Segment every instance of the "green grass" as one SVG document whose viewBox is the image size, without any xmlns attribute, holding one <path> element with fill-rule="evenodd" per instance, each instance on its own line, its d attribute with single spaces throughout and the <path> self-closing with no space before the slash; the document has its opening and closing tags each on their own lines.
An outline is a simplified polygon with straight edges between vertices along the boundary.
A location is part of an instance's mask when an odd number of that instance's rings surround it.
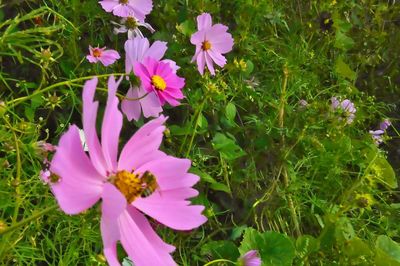
<svg viewBox="0 0 400 266">
<path fill-rule="evenodd" d="M 400 49 L 400 5 L 395 1 L 248 1 L 186 1 L 164 0 L 154 2 L 154 8 L 147 21 L 157 30 L 153 36 L 146 33 L 150 40 L 168 41 L 167 57 L 175 60 L 181 67 L 179 74 L 186 79 L 184 104 L 176 108 L 166 108 L 170 133 L 164 141 L 162 149 L 171 155 L 190 158 L 193 162 L 192 171 L 202 177 L 196 187 L 201 193 L 193 202 L 205 205 L 208 223 L 193 232 L 177 232 L 164 228 L 157 229 L 163 239 L 177 247 L 174 258 L 179 265 L 202 265 L 220 259 L 236 261 L 239 255 L 253 248 L 260 250 L 264 265 L 400 265 L 400 194 L 397 186 L 399 162 L 398 155 L 398 112 L 400 81 Z M 112 35 L 112 15 L 104 12 L 96 0 L 80 1 L 31 0 L 0 3 L 0 197 L 0 261 L 5 265 L 105 265 L 99 226 L 100 209 L 97 205 L 80 215 L 69 216 L 56 208 L 43 214 L 39 212 L 57 204 L 49 188 L 38 177 L 43 157 L 36 147 L 36 141 L 43 140 L 56 144 L 68 125 L 74 123 L 81 126 L 81 96 L 83 81 L 95 75 L 102 75 L 97 96 L 104 107 L 106 96 L 106 76 L 124 73 L 124 60 L 120 60 L 110 68 L 89 64 L 85 59 L 89 44 L 104 46 L 118 50 L 124 59 L 123 47 L 126 35 Z M 214 21 L 227 25 L 235 40 L 234 50 L 227 55 L 228 63 L 215 77 L 199 75 L 195 65 L 189 62 L 195 50 L 188 40 L 195 29 L 195 18 L 202 12 L 211 12 Z M 330 107 L 330 99 L 334 96 L 351 99 L 357 109 L 355 122 L 347 126 Z M 367 131 L 377 129 L 380 121 L 389 117 L 392 121 L 385 144 L 377 147 Z M 130 123 L 125 120 L 121 144 L 145 121 Z M 324 11 L 333 22 L 331 27 L 320 25 Z M 366 195 L 374 198 L 373 204 L 365 205 L 359 198 Z M 121 96 L 128 90 L 128 83 L 123 82 L 119 89 Z M 309 103 L 305 109 L 298 104 L 303 98 Z M 215 266 L 229 263 L 215 261 Z M 121 260 L 126 256 L 121 248 Z"/>
</svg>

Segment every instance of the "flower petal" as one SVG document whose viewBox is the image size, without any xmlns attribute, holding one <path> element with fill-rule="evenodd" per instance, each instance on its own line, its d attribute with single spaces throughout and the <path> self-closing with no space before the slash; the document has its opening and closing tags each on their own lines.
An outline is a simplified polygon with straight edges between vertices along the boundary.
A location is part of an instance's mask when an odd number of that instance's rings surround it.
<svg viewBox="0 0 400 266">
<path fill-rule="evenodd" d="M 173 260 L 169 253 L 159 249 L 159 243 L 153 243 L 147 236 L 141 229 L 139 225 L 142 221 L 140 220 L 138 224 L 129 213 L 126 211 L 121 214 L 119 218 L 119 224 L 121 239 L 121 243 L 125 250 L 136 266 L 161 265 L 171 265 L 176 266 L 176 264 Z"/>
<path fill-rule="evenodd" d="M 83 211 L 89 208 L 99 200 L 102 192 L 104 178 L 96 171 L 88 157 L 83 150 L 79 135 L 79 129 L 73 124 L 69 129 L 60 139 L 58 147 L 51 163 L 50 171 L 61 178 L 56 183 L 51 183 L 52 190 L 62 210 L 68 214 L 75 214 Z"/>
<path fill-rule="evenodd" d="M 124 99 L 121 104 L 121 108 L 122 112 L 126 115 L 129 121 L 133 119 L 137 122 L 140 118 L 141 114 L 141 110 L 140 101 L 138 100 L 131 100 L 134 99 L 139 98 L 138 87 L 130 87 L 130 88 L 127 93 L 126 98 L 128 98 L 129 99 Z"/>
<path fill-rule="evenodd" d="M 203 13 L 197 17 L 197 26 L 199 31 L 205 29 L 210 28 L 212 25 L 212 19 L 210 14 L 208 13 Z"/>
<path fill-rule="evenodd" d="M 112 75 L 108 81 L 108 98 L 103 119 L 102 128 L 102 140 L 101 138 L 102 148 L 103 152 L 108 171 L 111 172 L 115 172 L 117 168 L 118 145 L 120 132 L 121 131 L 123 118 L 121 113 L 118 108 L 119 101 L 116 95 L 116 91 L 122 79 L 122 76 L 117 83 Z"/>
<path fill-rule="evenodd" d="M 204 53 L 206 64 L 207 64 L 207 68 L 208 68 L 211 74 L 211 75 L 215 75 L 215 72 L 212 59 L 211 58 L 207 52 Z"/>
<path fill-rule="evenodd" d="M 146 52 L 149 48 L 149 42 L 147 38 L 136 37 L 134 38 L 126 41 L 124 47 L 125 48 L 126 56 L 125 67 L 126 73 L 131 73 L 129 72 L 133 71 L 133 67 L 136 62 L 141 62 Z"/>
<path fill-rule="evenodd" d="M 146 96 L 140 100 L 140 104 L 143 112 L 144 117 L 148 118 L 149 117 L 158 117 L 159 115 L 163 110 L 161 106 L 160 100 L 154 92 L 151 92 Z M 142 87 L 140 87 L 139 90 L 139 95 L 143 96 L 146 93 Z"/>
<path fill-rule="evenodd" d="M 127 209 L 130 215 L 147 238 L 154 245 L 157 250 L 162 250 L 165 252 L 170 253 L 174 251 L 175 247 L 166 243 L 159 237 L 151 226 L 150 224 L 143 214 L 138 211 L 137 209 L 130 205 L 128 205 Z"/>
<path fill-rule="evenodd" d="M 138 168 L 144 164 L 152 160 L 158 159 L 166 156 L 163 152 L 159 151 L 159 147 L 161 143 L 163 137 L 163 133 L 165 129 L 163 125 L 167 118 L 161 115 L 160 117 L 152 120 L 141 127 L 131 138 L 126 144 L 122 150 L 120 156 L 118 164 L 118 170 L 126 170 L 130 171 Z"/>
<path fill-rule="evenodd" d="M 197 57 L 197 64 L 199 73 L 202 75 L 204 74 L 205 62 L 206 64 L 205 59 L 205 55 L 206 53 L 202 51 L 202 52 L 199 53 Z"/>
<path fill-rule="evenodd" d="M 110 0 L 104 0 L 99 2 L 103 9 L 107 12 L 112 12 L 115 6 L 119 4 L 118 1 Z"/>
<path fill-rule="evenodd" d="M 131 204 L 146 214 L 157 220 L 159 222 L 173 229 L 180 230 L 191 230 L 198 227 L 207 221 L 207 218 L 201 214 L 204 209 L 204 206 L 196 205 L 188 205 L 187 201 L 169 199 L 161 193 L 159 197 L 138 198 Z"/>
<path fill-rule="evenodd" d="M 120 265 L 117 255 L 116 248 L 117 241 L 121 238 L 120 233 L 118 222 L 119 216 L 125 211 L 127 204 L 126 200 L 122 194 L 110 183 L 105 183 L 102 195 L 102 216 L 100 225 L 103 242 L 104 249 L 104 253 L 109 264 L 110 265 Z"/>
<path fill-rule="evenodd" d="M 151 57 L 156 60 L 161 60 L 163 56 L 164 56 L 167 49 L 167 42 L 157 41 L 156 40 L 144 54 L 143 58 L 150 57 Z"/>
<path fill-rule="evenodd" d="M 93 100 L 98 80 L 96 76 L 95 78 L 86 82 L 83 89 L 82 100 L 83 98 L 83 128 L 85 135 L 86 143 L 88 147 L 91 161 L 96 169 L 101 175 L 106 176 L 107 172 L 105 161 L 96 130 L 96 122 L 98 106 L 98 102 Z"/>
</svg>

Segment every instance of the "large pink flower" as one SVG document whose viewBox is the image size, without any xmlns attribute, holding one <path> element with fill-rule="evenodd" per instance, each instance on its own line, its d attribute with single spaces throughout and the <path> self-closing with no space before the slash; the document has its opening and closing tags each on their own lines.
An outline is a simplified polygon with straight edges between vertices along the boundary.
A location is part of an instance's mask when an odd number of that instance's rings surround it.
<svg viewBox="0 0 400 266">
<path fill-rule="evenodd" d="M 87 60 L 91 63 L 95 63 L 100 62 L 105 66 L 111 65 L 112 64 L 117 60 L 121 57 L 120 56 L 118 52 L 114 50 L 110 49 L 106 49 L 106 47 L 101 48 L 97 47 L 93 48 L 92 46 L 89 46 L 89 50 L 90 54 L 86 56 Z"/>
<path fill-rule="evenodd" d="M 111 77 L 108 84 L 109 92 L 102 125 L 100 142 L 96 132 L 96 119 L 98 108 L 98 102 L 93 100 L 98 78 L 90 80 L 85 84 L 83 92 L 83 127 L 89 152 L 89 157 L 83 150 L 77 126 L 73 125 L 61 138 L 56 152 L 51 163 L 50 171 L 60 179 L 50 185 L 62 210 L 68 214 L 77 214 L 89 208 L 101 199 L 101 230 L 104 247 L 104 253 L 110 265 L 120 265 L 117 256 L 116 245 L 119 240 L 129 256 L 137 266 L 158 265 L 176 265 L 170 254 L 175 248 L 165 243 L 154 231 L 144 215 L 148 215 L 166 226 L 179 230 L 188 230 L 198 227 L 207 220 L 201 213 L 205 207 L 190 204 L 187 199 L 195 196 L 199 193 L 191 187 L 200 179 L 195 175 L 187 172 L 191 164 L 189 159 L 180 159 L 170 156 L 159 150 L 165 128 L 163 124 L 166 119 L 163 115 L 149 122 L 139 129 L 124 146 L 117 161 L 119 137 L 122 125 L 122 115 L 118 109 L 118 99 L 115 95 L 119 83 Z"/>
<path fill-rule="evenodd" d="M 144 88 L 147 92 L 155 92 L 163 106 L 167 102 L 173 106 L 179 105 L 179 100 L 184 98 L 182 91 L 181 91 L 185 84 L 184 79 L 176 75 L 176 71 L 172 68 L 169 62 L 164 62 L 156 60 L 150 57 L 144 59 L 142 63 L 138 62 L 134 64 L 134 72 L 140 79 Z"/>
<path fill-rule="evenodd" d="M 156 93 L 157 92 L 146 92 L 143 86 L 131 86 L 126 96 L 128 100 L 123 100 L 121 106 L 122 111 L 126 114 L 128 120 L 138 120 L 143 110 L 144 117 L 158 117 L 162 110 L 161 103 Z M 145 58 L 150 57 L 156 60 L 161 60 L 167 49 L 167 42 L 156 41 L 150 46 L 149 42 L 147 38 L 136 37 L 126 41 L 125 44 L 126 59 L 125 64 L 126 73 L 130 74 L 133 70 L 134 64 L 138 62 L 142 62 Z M 179 68 L 174 61 L 166 59 L 161 61 L 164 62 L 169 63 L 175 72 Z M 133 100 L 133 99 L 142 98 L 139 100 Z"/>
<path fill-rule="evenodd" d="M 151 11 L 153 7 L 152 0 L 103 0 L 99 2 L 104 10 L 107 12 L 112 12 L 115 16 L 126 17 L 133 16 L 139 20 L 140 22 L 144 22 L 145 18 Z"/>
<path fill-rule="evenodd" d="M 214 69 L 213 62 L 215 62 L 218 66 L 223 67 L 226 63 L 226 58 L 222 55 L 231 51 L 234 43 L 233 39 L 230 33 L 227 32 L 228 28 L 225 25 L 219 24 L 212 25 L 212 19 L 209 13 L 203 13 L 197 17 L 197 21 L 198 31 L 191 36 L 191 43 L 196 45 L 196 51 L 194 57 L 192 58 L 192 62 L 197 61 L 198 69 L 201 75 L 203 75 L 205 66 L 206 65 L 212 75 L 215 75 L 215 71 Z"/>
</svg>

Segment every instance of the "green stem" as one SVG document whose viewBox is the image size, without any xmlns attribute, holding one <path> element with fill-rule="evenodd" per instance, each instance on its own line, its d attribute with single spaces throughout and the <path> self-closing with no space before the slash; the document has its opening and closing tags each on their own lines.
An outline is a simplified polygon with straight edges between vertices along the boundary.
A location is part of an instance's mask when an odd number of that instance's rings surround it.
<svg viewBox="0 0 400 266">
<path fill-rule="evenodd" d="M 281 130 L 281 145 L 285 151 L 286 142 L 285 144 L 285 136 L 283 132 L 284 128 L 284 120 L 286 100 L 286 91 L 289 72 L 285 65 L 283 70 L 284 76 L 281 94 L 280 100 L 278 120 L 279 122 L 279 127 Z M 290 212 L 291 217 L 294 227 L 296 235 L 299 236 L 301 235 L 299 223 L 294 205 L 292 197 L 290 192 L 287 192 L 286 196 Z M 285 158 L 282 158 L 282 176 L 284 185 L 286 189 L 289 187 L 289 178 L 287 168 L 285 162 Z M 288 155 L 286 153 L 285 157 Z"/>
<path fill-rule="evenodd" d="M 114 76 L 123 76 L 127 74 L 125 73 L 113 73 L 111 74 L 107 74 L 97 75 L 82 77 L 65 81 L 57 83 L 54 84 L 39 90 L 34 91 L 32 94 L 15 99 L 7 102 L 7 105 L 15 106 L 23 102 L 32 98 L 37 95 L 50 90 L 57 87 L 68 85 L 75 82 L 79 81 L 92 79 L 96 77 L 100 78 Z"/>
<path fill-rule="evenodd" d="M 195 121 L 194 127 L 193 125 L 193 130 L 189 144 L 189 146 L 186 153 L 186 158 L 188 157 L 191 150 L 196 133 L 197 128 L 198 124 L 198 121 L 203 109 L 205 103 L 207 98 L 204 98 L 204 99 L 201 104 L 199 108 L 197 114 L 197 118 L 196 116 L 194 123 Z"/>
<path fill-rule="evenodd" d="M 37 213 L 32 215 L 32 216 L 25 219 L 16 223 L 11 226 L 7 227 L 4 229 L 0 231 L 0 236 L 8 233 L 13 231 L 34 220 L 52 211 L 58 208 L 58 205 L 54 205 L 52 206 L 47 208 Z"/>
<path fill-rule="evenodd" d="M 236 265 L 236 262 L 231 261 L 226 259 L 216 259 L 218 260 L 214 260 L 207 263 L 202 266 L 206 266 L 214 264 L 220 262 L 227 262 L 231 264 Z"/>
</svg>

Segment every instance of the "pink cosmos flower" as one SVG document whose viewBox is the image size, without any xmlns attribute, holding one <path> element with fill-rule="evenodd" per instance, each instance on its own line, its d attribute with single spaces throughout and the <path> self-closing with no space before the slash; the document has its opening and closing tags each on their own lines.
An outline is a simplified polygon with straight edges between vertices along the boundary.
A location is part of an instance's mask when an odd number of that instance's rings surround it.
<svg viewBox="0 0 400 266">
<path fill-rule="evenodd" d="M 203 75 L 205 66 L 206 65 L 212 75 L 215 75 L 215 71 L 214 69 L 213 62 L 215 62 L 218 66 L 223 67 L 226 63 L 226 58 L 222 55 L 231 51 L 234 43 L 233 39 L 230 33 L 227 32 L 228 28 L 225 25 L 219 24 L 212 25 L 212 19 L 209 13 L 203 13 L 197 17 L 197 23 L 198 31 L 191 36 L 191 43 L 196 45 L 196 51 L 194 57 L 192 58 L 192 62 L 197 61 L 198 69 L 201 75 Z"/>
<path fill-rule="evenodd" d="M 143 110 L 144 117 L 158 117 L 162 110 L 161 104 L 156 92 L 146 92 L 143 86 L 132 86 L 132 84 L 126 96 L 128 100 L 123 100 L 121 106 L 122 111 L 127 115 L 128 120 L 136 119 L 136 122 L 140 117 Z M 125 50 L 126 54 L 125 69 L 128 74 L 132 72 L 134 67 L 134 63 L 141 62 L 147 57 L 150 57 L 156 60 L 161 60 L 167 49 L 167 42 L 156 41 L 150 46 L 148 39 L 139 37 L 136 37 L 125 42 Z M 179 68 L 174 61 L 165 59 L 161 62 L 169 63 L 172 69 L 176 72 Z M 142 98 L 139 100 L 129 100 L 132 99 L 137 99 Z"/>
<path fill-rule="evenodd" d="M 164 62 L 156 60 L 150 57 L 148 57 L 143 60 L 143 63 L 138 62 L 134 64 L 134 72 L 140 79 L 144 88 L 146 92 L 155 92 L 158 97 L 162 106 L 167 102 L 171 105 L 175 106 L 179 105 L 179 100 L 184 98 L 182 91 L 181 91 L 185 84 L 184 79 L 176 75 L 175 71 L 168 62 Z"/>
<path fill-rule="evenodd" d="M 249 251 L 239 258 L 239 265 L 248 266 L 260 266 L 262 262 L 258 254 L 257 250 L 251 250 Z"/>
<path fill-rule="evenodd" d="M 90 45 L 89 48 L 90 54 L 86 56 L 87 60 L 91 63 L 96 63 L 100 61 L 104 66 L 107 66 L 112 64 L 117 60 L 121 57 L 120 56 L 117 51 L 110 49 L 106 50 L 106 47 L 100 48 L 98 47 L 94 48 Z"/>
<path fill-rule="evenodd" d="M 98 102 L 93 100 L 97 84 L 97 77 L 85 83 L 83 94 L 83 128 L 89 150 L 87 154 L 82 148 L 77 125 L 72 125 L 60 139 L 58 147 L 51 163 L 50 172 L 57 177 L 56 181 L 49 184 L 62 210 L 68 214 L 77 214 L 89 208 L 101 199 L 101 220 L 100 224 L 106 259 L 111 266 L 120 265 L 117 255 L 116 245 L 118 240 L 136 266 L 161 265 L 176 265 L 170 254 L 175 248 L 164 242 L 155 232 L 146 218 L 145 214 L 166 226 L 179 230 L 190 230 L 204 223 L 206 219 L 201 213 L 205 207 L 190 204 L 187 199 L 195 196 L 199 193 L 191 187 L 200 179 L 195 175 L 187 172 L 191 164 L 189 159 L 180 159 L 170 156 L 159 150 L 165 128 L 163 125 L 167 118 L 162 116 L 147 123 L 138 130 L 124 146 L 117 160 L 119 139 L 123 118 L 118 108 L 119 101 L 115 94 L 121 78 L 117 83 L 112 76 L 108 83 L 108 98 L 103 119 L 100 142 L 96 132 L 96 118 L 98 110 Z"/>
<path fill-rule="evenodd" d="M 136 17 L 139 21 L 144 22 L 145 18 L 151 11 L 153 7 L 152 0 L 103 0 L 99 2 L 104 10 L 107 12 L 111 12 L 115 15 L 121 17 L 127 17 L 132 16 Z"/>
</svg>

